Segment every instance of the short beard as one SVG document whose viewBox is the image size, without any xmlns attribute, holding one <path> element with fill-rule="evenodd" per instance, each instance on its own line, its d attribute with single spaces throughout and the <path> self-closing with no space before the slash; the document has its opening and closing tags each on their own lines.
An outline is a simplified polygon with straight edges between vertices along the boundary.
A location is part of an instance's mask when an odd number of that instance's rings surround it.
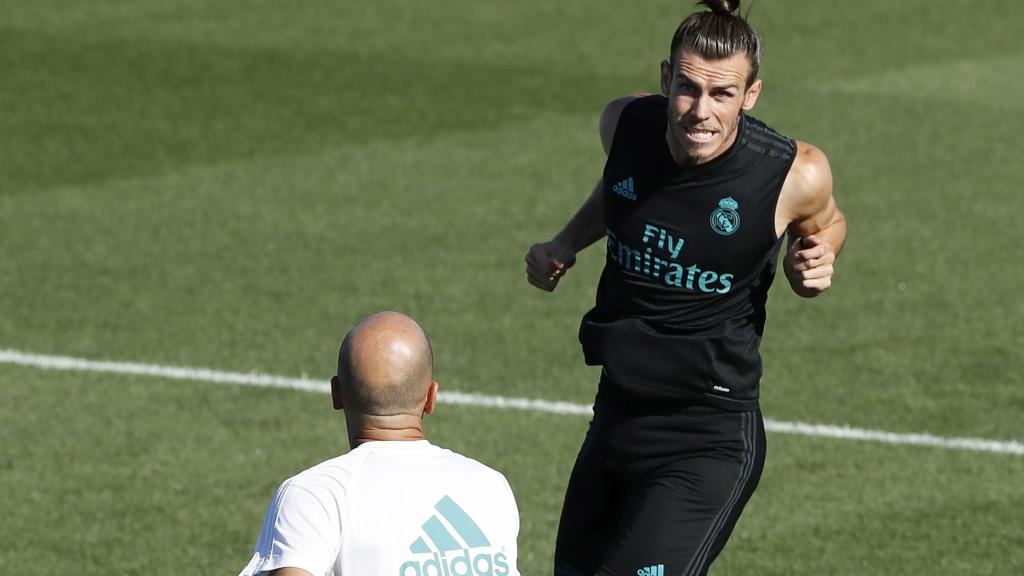
<svg viewBox="0 0 1024 576">
<path fill-rule="evenodd" d="M 686 139 L 686 130 L 681 123 L 677 122 L 670 118 L 668 122 L 667 133 L 676 143 L 677 149 L 675 153 L 670 149 L 671 155 L 676 163 L 681 166 L 692 166 L 710 161 L 724 153 L 735 144 L 735 140 L 719 152 L 718 148 L 705 154 L 701 149 L 696 150 L 685 145 Z M 724 141 L 737 137 L 742 119 L 742 111 L 732 127 L 730 132 L 721 139 Z M 685 154 L 685 158 L 680 159 L 675 156 L 678 154 Z"/>
<path fill-rule="evenodd" d="M 675 152 L 670 146 L 670 154 L 677 165 L 687 167 L 694 166 L 703 162 L 711 159 L 711 155 L 698 150 L 692 149 L 685 144 L 686 132 L 682 126 L 673 123 L 668 129 L 668 136 L 675 141 Z M 678 155 L 686 155 L 679 159 Z"/>
</svg>

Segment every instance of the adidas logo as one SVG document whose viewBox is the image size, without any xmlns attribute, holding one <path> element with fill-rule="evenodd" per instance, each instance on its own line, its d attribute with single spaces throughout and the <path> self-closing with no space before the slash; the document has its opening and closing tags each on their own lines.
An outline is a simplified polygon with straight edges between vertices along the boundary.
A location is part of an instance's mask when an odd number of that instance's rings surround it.
<svg viewBox="0 0 1024 576">
<path fill-rule="evenodd" d="M 634 186 L 634 181 L 633 177 L 629 177 L 624 180 L 612 186 L 613 192 L 623 197 L 633 201 L 637 201 L 637 198 Z"/>
<path fill-rule="evenodd" d="M 437 512 L 421 525 L 423 536 L 418 537 L 408 548 L 413 555 L 430 555 L 425 559 L 414 558 L 407 561 L 400 567 L 399 576 L 507 576 L 510 572 L 507 556 L 502 552 L 493 553 L 492 545 L 477 524 L 456 502 L 446 495 L 438 501 L 434 508 Z"/>
<path fill-rule="evenodd" d="M 664 576 L 664 564 L 659 564 L 643 568 L 637 570 L 637 576 Z"/>
</svg>

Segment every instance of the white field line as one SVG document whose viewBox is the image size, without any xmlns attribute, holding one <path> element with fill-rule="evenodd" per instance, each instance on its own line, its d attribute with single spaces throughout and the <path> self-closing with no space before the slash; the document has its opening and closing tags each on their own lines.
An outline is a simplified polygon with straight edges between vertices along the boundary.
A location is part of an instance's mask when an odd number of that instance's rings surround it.
<svg viewBox="0 0 1024 576">
<path fill-rule="evenodd" d="M 0 348 L 0 363 L 50 370 L 94 372 L 158 377 L 157 378 L 299 390 L 324 393 L 330 390 L 328 381 L 305 378 L 293 378 L 257 373 L 237 373 L 200 368 L 168 366 L 125 362 L 99 361 L 70 357 L 34 354 Z M 1016 441 L 1000 441 L 978 438 L 945 437 L 928 434 L 906 434 L 831 425 L 821 425 L 765 419 L 765 427 L 768 432 L 907 445 L 927 446 L 946 449 L 1024 455 L 1024 443 Z M 448 391 L 439 393 L 438 401 L 447 404 L 585 416 L 593 415 L 591 405 L 538 399 L 507 397 L 485 394 Z"/>
</svg>

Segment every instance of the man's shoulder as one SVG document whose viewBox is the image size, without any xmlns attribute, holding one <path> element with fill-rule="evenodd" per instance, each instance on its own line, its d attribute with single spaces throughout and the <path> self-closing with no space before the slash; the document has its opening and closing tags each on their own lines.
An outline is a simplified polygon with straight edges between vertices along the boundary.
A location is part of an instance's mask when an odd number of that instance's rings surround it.
<svg viewBox="0 0 1024 576">
<path fill-rule="evenodd" d="M 442 463 L 445 476 L 461 485 L 465 489 L 470 488 L 483 494 L 489 494 L 491 498 L 501 495 L 514 508 L 514 496 L 510 484 L 503 473 L 475 459 L 449 449 L 437 447 L 440 455 L 438 461 Z"/>
<path fill-rule="evenodd" d="M 504 475 L 499 471 L 475 459 L 449 449 L 440 447 L 438 448 L 447 460 L 454 464 L 462 467 L 467 470 L 485 477 L 489 476 L 496 479 L 499 478 L 504 482 L 506 481 Z"/>
<path fill-rule="evenodd" d="M 658 94 L 638 94 L 631 97 L 622 107 L 622 114 L 628 116 L 630 120 L 636 122 L 653 123 L 664 125 L 666 118 L 668 99 L 664 95 Z"/>
<path fill-rule="evenodd" d="M 308 487 L 326 482 L 343 483 L 355 475 L 366 462 L 381 454 L 396 454 L 395 458 L 401 460 L 404 455 L 418 454 L 431 451 L 437 448 L 424 441 L 414 442 L 367 442 L 360 445 L 346 453 L 333 457 L 313 465 L 289 478 L 286 482 L 294 486 L 301 486 Z"/>
<path fill-rule="evenodd" d="M 618 119 L 627 109 L 631 113 L 645 113 L 662 114 L 660 117 L 664 119 L 663 113 L 667 110 L 667 99 L 664 95 L 647 93 L 635 93 L 630 95 L 619 97 L 610 101 L 604 108 L 603 115 L 612 119 Z"/>
<path fill-rule="evenodd" d="M 794 219 L 817 213 L 831 198 L 833 183 L 831 169 L 827 156 L 820 148 L 806 142 L 796 141 L 796 155 L 785 181 L 782 192 L 785 205 Z"/>
<path fill-rule="evenodd" d="M 282 487 L 293 488 L 300 488 L 318 494 L 329 492 L 335 493 L 344 491 L 349 483 L 363 456 L 350 452 L 318 463 L 296 474 L 282 482 Z"/>
<path fill-rule="evenodd" d="M 795 157 L 790 172 L 790 179 L 801 188 L 814 189 L 818 188 L 823 179 L 831 180 L 831 171 L 828 159 L 824 152 L 818 147 L 803 141 L 795 141 Z"/>
<path fill-rule="evenodd" d="M 603 147 L 607 155 L 610 151 L 615 134 L 620 124 L 627 123 L 631 125 L 639 124 L 664 124 L 667 105 L 667 97 L 656 94 L 639 93 L 614 99 L 606 105 L 600 117 L 599 128 Z"/>
</svg>

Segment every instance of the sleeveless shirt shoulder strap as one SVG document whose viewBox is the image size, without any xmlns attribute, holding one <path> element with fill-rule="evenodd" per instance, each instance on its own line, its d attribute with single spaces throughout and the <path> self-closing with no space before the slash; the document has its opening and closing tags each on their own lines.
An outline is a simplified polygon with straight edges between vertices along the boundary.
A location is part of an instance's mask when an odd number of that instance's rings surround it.
<svg viewBox="0 0 1024 576">
<path fill-rule="evenodd" d="M 667 102 L 667 98 L 661 95 L 650 95 L 638 98 L 629 104 L 623 111 L 624 115 L 628 114 L 630 121 L 634 123 L 648 128 L 653 125 L 659 125 L 663 127 L 666 118 Z"/>
<path fill-rule="evenodd" d="M 742 139 L 745 146 L 754 151 L 784 161 L 788 161 L 794 158 L 796 151 L 796 141 L 784 136 L 761 121 L 749 115 L 744 115 L 744 130 Z"/>
<path fill-rule="evenodd" d="M 659 95 L 649 95 L 635 99 L 623 108 L 618 121 L 612 147 L 613 153 L 620 142 L 624 145 L 628 142 L 631 149 L 639 143 L 644 142 L 652 131 L 661 134 L 664 130 L 664 126 L 667 102 L 666 97 Z"/>
</svg>

